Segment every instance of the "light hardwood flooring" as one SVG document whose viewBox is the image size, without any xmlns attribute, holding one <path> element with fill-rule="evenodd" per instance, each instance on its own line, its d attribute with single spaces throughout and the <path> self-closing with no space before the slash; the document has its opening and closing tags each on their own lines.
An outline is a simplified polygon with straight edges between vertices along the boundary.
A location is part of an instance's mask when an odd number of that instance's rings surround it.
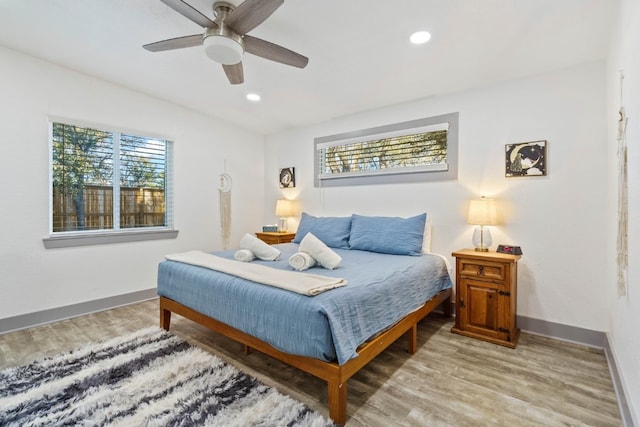
<svg viewBox="0 0 640 427">
<path fill-rule="evenodd" d="M 610 375 L 603 351 L 523 333 L 515 350 L 451 333 L 452 321 L 434 313 L 422 321 L 418 329 L 418 352 L 412 356 L 406 352 L 406 340 L 400 339 L 348 381 L 347 426 L 574 426 L 581 425 L 604 426 L 621 426 L 621 421 Z M 0 335 L 0 369 L 25 364 L 34 360 L 159 323 L 157 299 L 42 326 Z M 245 355 L 241 345 L 177 315 L 173 315 L 171 330 L 174 334 L 212 353 L 327 416 L 326 383 L 258 352 Z"/>
</svg>

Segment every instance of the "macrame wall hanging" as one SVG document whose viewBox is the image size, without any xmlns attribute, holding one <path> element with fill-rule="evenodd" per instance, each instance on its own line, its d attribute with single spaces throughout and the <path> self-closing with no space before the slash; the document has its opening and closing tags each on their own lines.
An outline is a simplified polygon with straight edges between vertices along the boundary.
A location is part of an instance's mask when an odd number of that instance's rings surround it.
<svg viewBox="0 0 640 427">
<path fill-rule="evenodd" d="M 227 173 L 226 162 L 225 162 L 224 173 L 220 175 L 219 179 L 220 181 L 218 189 L 219 190 L 220 206 L 221 235 L 222 237 L 223 248 L 227 250 L 231 232 L 231 197 L 232 177 Z"/>
<path fill-rule="evenodd" d="M 620 70 L 620 106 L 617 131 L 618 181 L 618 222 L 617 245 L 617 290 L 619 296 L 627 296 L 628 267 L 628 195 L 627 154 L 626 135 L 627 119 L 623 102 L 623 87 L 624 74 Z"/>
</svg>

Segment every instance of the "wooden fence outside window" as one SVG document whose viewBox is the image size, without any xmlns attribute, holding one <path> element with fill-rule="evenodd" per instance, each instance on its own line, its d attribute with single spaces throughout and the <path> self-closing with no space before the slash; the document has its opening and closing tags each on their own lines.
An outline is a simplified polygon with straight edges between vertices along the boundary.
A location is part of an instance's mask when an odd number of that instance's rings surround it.
<svg viewBox="0 0 640 427">
<path fill-rule="evenodd" d="M 120 187 L 120 229 L 165 226 L 165 189 L 147 188 Z M 85 230 L 102 230 L 113 229 L 113 188 L 106 186 L 84 186 L 84 206 Z M 71 194 L 65 194 L 59 191 L 54 186 L 53 193 L 53 232 L 79 231 L 78 218 L 75 205 Z"/>
</svg>

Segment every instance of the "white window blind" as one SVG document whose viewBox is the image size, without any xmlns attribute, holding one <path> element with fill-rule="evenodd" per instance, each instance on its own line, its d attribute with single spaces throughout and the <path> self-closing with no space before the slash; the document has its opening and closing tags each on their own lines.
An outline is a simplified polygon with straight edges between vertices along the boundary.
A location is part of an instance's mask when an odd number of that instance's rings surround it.
<svg viewBox="0 0 640 427">
<path fill-rule="evenodd" d="M 167 141 L 131 135 L 120 134 L 120 208 L 121 228 L 167 226 L 166 208 L 167 146 Z"/>
</svg>

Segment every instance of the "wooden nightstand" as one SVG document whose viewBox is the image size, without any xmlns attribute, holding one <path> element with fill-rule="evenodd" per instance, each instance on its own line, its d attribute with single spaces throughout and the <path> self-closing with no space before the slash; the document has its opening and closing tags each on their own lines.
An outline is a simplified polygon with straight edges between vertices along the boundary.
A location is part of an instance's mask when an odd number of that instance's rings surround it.
<svg viewBox="0 0 640 427">
<path fill-rule="evenodd" d="M 290 243 L 294 238 L 296 233 L 282 232 L 256 232 L 256 237 L 269 244 Z"/>
<path fill-rule="evenodd" d="M 451 253 L 456 259 L 456 310 L 455 325 L 451 331 L 455 333 L 484 340 L 515 349 L 520 332 L 516 325 L 517 279 L 517 263 L 521 256 L 490 252 L 480 252 L 470 249 L 464 249 Z"/>
</svg>

